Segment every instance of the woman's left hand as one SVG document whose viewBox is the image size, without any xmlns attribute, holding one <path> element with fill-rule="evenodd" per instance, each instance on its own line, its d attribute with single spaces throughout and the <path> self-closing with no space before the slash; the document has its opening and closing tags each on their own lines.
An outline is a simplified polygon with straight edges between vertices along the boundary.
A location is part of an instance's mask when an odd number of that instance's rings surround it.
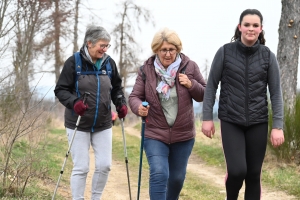
<svg viewBox="0 0 300 200">
<path fill-rule="evenodd" d="M 281 146 L 279 145 L 283 144 L 284 140 L 284 136 L 283 131 L 282 129 L 272 129 L 270 139 L 273 146 L 276 147 Z"/>
<path fill-rule="evenodd" d="M 186 74 L 179 73 L 179 78 L 178 76 L 179 83 L 189 89 L 190 88 L 192 87 L 192 83 L 189 79 Z"/>
</svg>

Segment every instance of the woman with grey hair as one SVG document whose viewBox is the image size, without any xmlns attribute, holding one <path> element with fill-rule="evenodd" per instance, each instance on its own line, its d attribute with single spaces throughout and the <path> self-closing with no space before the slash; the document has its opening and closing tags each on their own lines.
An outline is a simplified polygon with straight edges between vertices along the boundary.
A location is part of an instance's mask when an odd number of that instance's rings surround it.
<svg viewBox="0 0 300 200">
<path fill-rule="evenodd" d="M 84 43 L 80 50 L 66 60 L 54 91 L 56 96 L 65 107 L 65 125 L 69 143 L 70 143 L 76 127 L 78 116 L 82 116 L 72 143 L 71 152 L 73 164 L 73 168 L 70 180 L 73 200 L 84 199 L 84 194 L 86 182 L 87 174 L 89 170 L 89 149 L 92 145 L 95 155 L 95 170 L 92 181 L 92 191 L 91 199 L 100 199 L 108 178 L 112 157 L 112 129 L 111 100 L 116 107 L 119 118 L 125 118 L 127 111 L 126 100 L 123 93 L 121 85 L 122 81 L 119 75 L 115 62 L 106 52 L 110 46 L 110 36 L 106 30 L 99 26 L 89 26 L 85 34 Z M 85 92 L 91 93 L 84 103 L 82 98 Z"/>
</svg>

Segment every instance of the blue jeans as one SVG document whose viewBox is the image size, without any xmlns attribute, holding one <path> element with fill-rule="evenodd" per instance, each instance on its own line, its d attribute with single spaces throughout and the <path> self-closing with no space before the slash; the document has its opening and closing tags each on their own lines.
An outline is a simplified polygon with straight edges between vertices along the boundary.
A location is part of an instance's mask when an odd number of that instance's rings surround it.
<svg viewBox="0 0 300 200">
<path fill-rule="evenodd" d="M 144 148 L 148 161 L 150 169 L 149 192 L 151 200 L 178 200 L 179 196 L 181 190 L 185 179 L 186 171 L 188 160 L 194 145 L 195 140 L 193 139 L 187 141 L 170 144 L 167 144 L 160 141 L 148 138 L 145 138 L 144 143 Z"/>
</svg>

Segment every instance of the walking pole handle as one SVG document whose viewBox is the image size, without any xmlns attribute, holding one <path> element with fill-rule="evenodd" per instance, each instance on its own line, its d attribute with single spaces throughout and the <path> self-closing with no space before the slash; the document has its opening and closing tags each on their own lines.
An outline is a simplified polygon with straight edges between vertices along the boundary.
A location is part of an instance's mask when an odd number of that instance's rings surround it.
<svg viewBox="0 0 300 200">
<path fill-rule="evenodd" d="M 85 104 L 87 99 L 90 94 L 89 92 L 85 92 L 83 96 L 83 103 Z"/>
<path fill-rule="evenodd" d="M 143 103 L 142 101 L 142 106 L 145 107 L 146 107 L 150 104 L 148 102 L 144 101 Z M 142 120 L 145 120 L 146 118 L 146 116 L 144 116 L 143 115 Z"/>
<path fill-rule="evenodd" d="M 90 94 L 89 92 L 85 92 L 83 95 L 83 104 L 85 104 L 87 99 Z M 81 118 L 81 116 L 79 116 L 76 123 L 76 130 L 80 122 Z"/>
</svg>

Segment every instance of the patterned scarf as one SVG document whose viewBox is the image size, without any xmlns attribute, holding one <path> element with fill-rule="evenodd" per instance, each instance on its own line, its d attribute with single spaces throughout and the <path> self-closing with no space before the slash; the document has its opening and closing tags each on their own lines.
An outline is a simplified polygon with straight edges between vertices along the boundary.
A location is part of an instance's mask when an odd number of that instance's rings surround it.
<svg viewBox="0 0 300 200">
<path fill-rule="evenodd" d="M 163 100 L 168 100 L 169 98 L 170 92 L 170 88 L 171 88 L 174 86 L 175 82 L 176 74 L 181 62 L 181 58 L 180 58 L 179 54 L 178 54 L 175 61 L 171 65 L 170 64 L 166 70 L 165 69 L 163 65 L 162 65 L 157 55 L 154 62 L 155 70 L 157 74 L 161 79 L 161 80 L 156 89 L 158 92 L 163 94 Z"/>
</svg>

